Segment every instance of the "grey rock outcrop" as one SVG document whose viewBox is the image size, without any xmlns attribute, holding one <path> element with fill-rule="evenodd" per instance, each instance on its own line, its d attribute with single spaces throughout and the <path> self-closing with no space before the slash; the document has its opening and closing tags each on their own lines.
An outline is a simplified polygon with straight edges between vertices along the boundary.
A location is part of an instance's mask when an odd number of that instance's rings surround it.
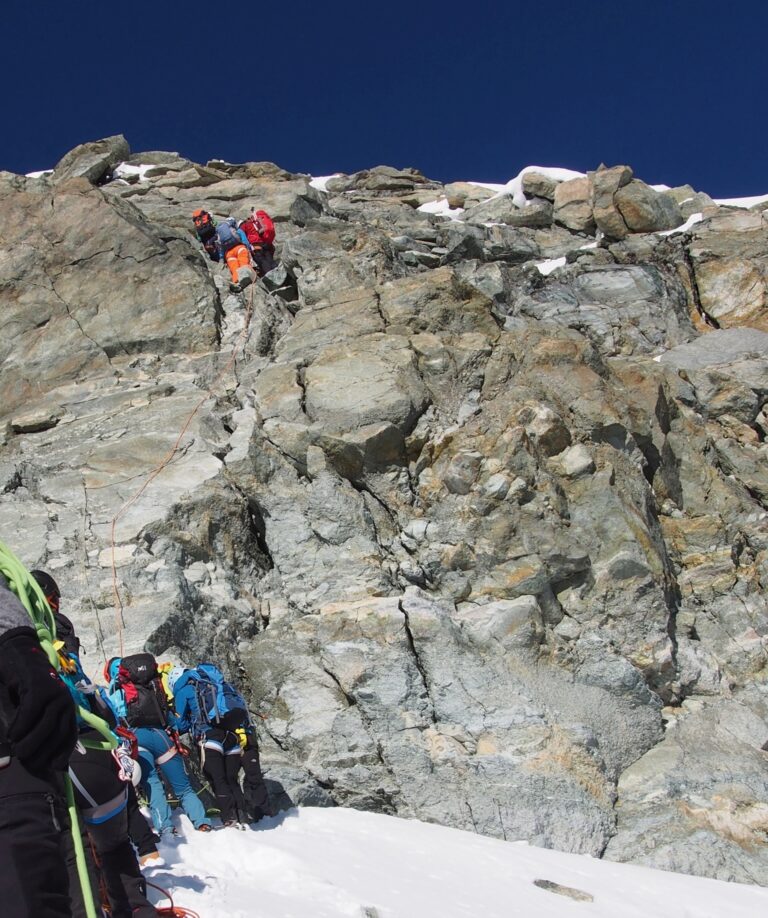
<svg viewBox="0 0 768 918">
<path fill-rule="evenodd" d="M 558 183 L 554 191 L 554 221 L 575 232 L 592 233 L 599 229 L 609 240 L 620 240 L 633 233 L 650 233 L 672 230 L 683 224 L 684 218 L 674 194 L 656 190 L 634 177 L 631 168 L 622 165 L 610 168 L 602 167 L 586 176 Z"/>
<path fill-rule="evenodd" d="M 768 361 L 762 285 L 768 249 L 763 213 L 708 205 L 703 221 L 679 234 L 657 235 L 682 223 L 678 192 L 656 193 L 621 166 L 562 183 L 527 172 L 522 184 L 529 206 L 465 183 L 443 186 L 415 170 L 380 167 L 328 180 L 326 192 L 270 163 L 193 163 L 178 154 L 131 154 L 134 179 L 107 181 L 109 171 L 53 180 L 1 174 L 0 302 L 7 320 L 0 355 L 0 530 L 27 564 L 54 571 L 96 669 L 102 658 L 146 647 L 177 662 L 213 658 L 242 683 L 254 708 L 274 804 L 349 805 L 420 818 L 506 838 L 746 882 L 765 882 L 766 864 L 768 666 L 768 479 L 766 472 Z M 224 268 L 207 261 L 189 229 L 193 208 L 241 217 L 256 203 L 276 218 L 279 266 L 273 277 L 230 295 Z M 418 208 L 439 199 L 466 210 L 445 218 Z"/>
<path fill-rule="evenodd" d="M 558 182 L 548 176 L 538 172 L 532 171 L 526 171 L 523 176 L 522 181 L 522 191 L 526 198 L 541 198 L 554 203 L 555 197 L 555 193 Z"/>
<path fill-rule="evenodd" d="M 634 178 L 627 184 L 619 187 L 614 195 L 615 206 L 630 231 L 639 233 L 661 231 L 674 229 L 684 222 L 682 215 L 674 198 L 665 192 L 658 192 Z"/>
<path fill-rule="evenodd" d="M 588 233 L 594 232 L 595 224 L 592 202 L 592 188 L 588 177 L 569 179 L 557 185 L 554 194 L 554 221 L 573 231 Z"/>
<path fill-rule="evenodd" d="M 533 228 L 543 228 L 551 225 L 553 218 L 553 208 L 552 203 L 544 198 L 533 198 L 527 202 L 527 206 L 522 208 L 515 205 L 511 195 L 504 194 L 466 209 L 462 219 L 469 223 L 500 223 L 513 226 Z"/>
<path fill-rule="evenodd" d="M 593 211 L 596 226 L 610 239 L 623 239 L 629 234 L 630 230 L 615 200 L 616 193 L 632 181 L 632 170 L 625 166 L 619 166 L 611 169 L 600 169 L 591 175 L 592 183 Z"/>
<path fill-rule="evenodd" d="M 53 181 L 59 183 L 74 178 L 83 178 L 93 184 L 97 184 L 108 175 L 113 168 L 130 157 L 130 149 L 128 143 L 123 135 L 116 135 L 98 141 L 82 144 L 67 153 L 55 166 L 53 172 Z"/>
</svg>

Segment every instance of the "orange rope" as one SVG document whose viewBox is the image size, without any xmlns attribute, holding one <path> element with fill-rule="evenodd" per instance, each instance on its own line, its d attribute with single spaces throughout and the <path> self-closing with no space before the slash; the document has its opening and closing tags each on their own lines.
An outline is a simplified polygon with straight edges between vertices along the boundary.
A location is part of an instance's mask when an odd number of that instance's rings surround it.
<svg viewBox="0 0 768 918">
<path fill-rule="evenodd" d="M 176 916 L 176 918 L 202 918 L 197 912 L 179 906 L 175 906 L 173 899 L 169 892 L 162 887 L 148 880 L 147 885 L 160 892 L 163 896 L 169 900 L 170 906 L 159 907 L 155 906 L 157 913 L 164 916 Z"/>
<path fill-rule="evenodd" d="M 124 634 L 125 622 L 123 613 L 124 609 L 118 585 L 117 569 L 115 555 L 115 536 L 116 524 L 121 517 L 138 499 L 145 490 L 165 469 L 179 449 L 182 440 L 197 413 L 213 394 L 212 390 L 234 365 L 237 357 L 237 353 L 249 330 L 253 309 L 253 292 L 254 288 L 252 283 L 244 327 L 235 343 L 231 358 L 207 389 L 206 394 L 196 405 L 186 420 L 173 446 L 159 464 L 150 472 L 145 480 L 129 500 L 125 502 L 112 519 L 111 526 L 111 563 L 113 592 L 115 600 L 115 615 L 121 657 L 124 652 Z"/>
</svg>

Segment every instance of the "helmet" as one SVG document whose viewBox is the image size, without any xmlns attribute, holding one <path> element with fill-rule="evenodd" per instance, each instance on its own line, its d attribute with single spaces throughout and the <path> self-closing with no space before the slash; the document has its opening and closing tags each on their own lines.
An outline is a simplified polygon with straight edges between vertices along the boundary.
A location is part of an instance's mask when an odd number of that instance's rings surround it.
<svg viewBox="0 0 768 918">
<path fill-rule="evenodd" d="M 176 684 L 180 677 L 187 671 L 185 667 L 176 665 L 172 668 L 168 674 L 168 687 L 170 692 L 173 693 Z"/>
<path fill-rule="evenodd" d="M 60 601 L 60 591 L 56 582 L 52 576 L 46 572 L 41 570 L 32 570 L 30 573 L 31 577 L 35 580 L 42 590 L 53 612 L 58 612 Z"/>
</svg>

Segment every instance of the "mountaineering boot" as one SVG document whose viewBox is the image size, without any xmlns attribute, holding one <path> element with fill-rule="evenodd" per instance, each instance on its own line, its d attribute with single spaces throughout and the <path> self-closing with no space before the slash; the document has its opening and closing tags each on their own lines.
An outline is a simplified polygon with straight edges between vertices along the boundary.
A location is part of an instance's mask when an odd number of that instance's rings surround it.
<svg viewBox="0 0 768 918">
<path fill-rule="evenodd" d="M 229 284 L 229 288 L 230 292 L 234 293 L 238 293 L 241 291 L 241 287 L 239 283 L 230 282 Z"/>
<path fill-rule="evenodd" d="M 238 268 L 238 281 L 239 289 L 243 290 L 252 284 L 255 278 L 253 270 L 250 267 L 245 266 Z"/>
</svg>

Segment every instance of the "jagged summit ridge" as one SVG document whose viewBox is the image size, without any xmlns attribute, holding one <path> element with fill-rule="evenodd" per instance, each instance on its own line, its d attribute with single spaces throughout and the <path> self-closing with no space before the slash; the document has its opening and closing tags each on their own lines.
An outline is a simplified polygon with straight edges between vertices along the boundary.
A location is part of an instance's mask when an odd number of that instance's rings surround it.
<svg viewBox="0 0 768 918">
<path fill-rule="evenodd" d="M 691 189 L 654 190 L 622 166 L 570 178 L 527 171 L 504 190 L 433 182 L 416 171 L 381 167 L 317 182 L 270 164 L 192 163 L 174 153 L 130 154 L 119 137 L 69 153 L 49 177 L 0 176 L 4 217 L 0 279 L 6 323 L 0 377 L 0 522 L 28 564 L 55 570 L 95 662 L 116 649 L 112 559 L 125 597 L 126 645 L 189 659 L 211 656 L 247 678 L 253 702 L 267 716 L 261 736 L 270 777 L 296 802 L 335 803 L 408 815 L 504 837 L 752 882 L 764 875 L 766 812 L 766 615 L 765 332 L 766 223 L 761 208 L 722 207 Z M 256 203 L 275 217 L 281 268 L 249 301 L 227 293 L 222 270 L 206 261 L 191 232 L 190 213 L 198 207 L 241 217 Z M 121 512 L 191 419 L 179 449 L 145 494 Z"/>
</svg>

